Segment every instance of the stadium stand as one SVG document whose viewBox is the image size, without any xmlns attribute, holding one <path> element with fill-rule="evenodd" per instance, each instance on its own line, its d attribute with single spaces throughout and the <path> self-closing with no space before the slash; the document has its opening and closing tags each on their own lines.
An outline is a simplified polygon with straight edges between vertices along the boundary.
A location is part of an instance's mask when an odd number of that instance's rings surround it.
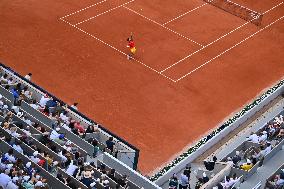
<svg viewBox="0 0 284 189">
<path fill-rule="evenodd" d="M 284 102 L 283 95 L 284 89 L 282 87 L 268 99 L 266 103 L 259 107 L 258 106 L 256 111 L 250 112 L 250 116 L 245 116 L 244 120 L 239 119 L 238 125 L 233 129 L 222 137 L 218 136 L 217 142 L 209 147 L 204 151 L 198 152 L 198 150 L 192 154 L 196 158 L 188 158 L 187 161 L 183 160 L 159 178 L 155 182 L 164 188 L 174 189 L 179 188 L 188 188 L 215 189 L 228 189 L 239 188 L 243 189 L 272 188 L 282 188 L 284 175 L 283 169 L 284 157 L 284 110 L 283 112 Z M 214 137 L 210 139 L 215 140 Z M 235 129 L 239 127 L 241 129 Z"/>
<path fill-rule="evenodd" d="M 161 188 L 130 168 L 136 168 L 137 161 L 139 151 L 134 147 L 115 135 L 109 132 L 100 125 L 85 118 L 75 110 L 53 96 L 35 87 L 27 79 L 23 78 L 3 65 L 0 78 L 0 104 L 1 140 L 2 164 L 0 179 L 1 184 L 1 175 L 5 181 L 2 187 L 7 188 L 7 182 L 11 180 L 13 184 L 18 185 L 11 188 L 17 188 L 22 187 L 28 182 L 36 188 L 38 186 L 48 188 L 72 188 L 91 189 L 99 188 L 103 189 L 112 188 L 129 188 L 133 189 L 144 188 Z M 16 173 L 7 174 L 9 171 L 14 169 L 9 164 L 14 163 L 18 160 L 34 168 L 35 173 L 31 173 L 29 178 L 26 182 L 22 177 L 14 178 Z M 18 169 L 22 173 L 26 168 L 21 165 Z M 11 156 L 10 161 L 5 157 L 8 152 L 7 158 Z M 18 159 L 14 159 L 15 154 Z M 7 175 L 11 179 L 6 179 Z"/>
</svg>

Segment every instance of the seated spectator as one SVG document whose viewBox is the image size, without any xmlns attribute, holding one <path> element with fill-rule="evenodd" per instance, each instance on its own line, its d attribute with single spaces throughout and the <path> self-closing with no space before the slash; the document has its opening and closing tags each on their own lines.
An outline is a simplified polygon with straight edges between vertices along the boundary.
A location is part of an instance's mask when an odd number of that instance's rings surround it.
<svg viewBox="0 0 284 189">
<path fill-rule="evenodd" d="M 247 141 L 250 141 L 254 143 L 258 143 L 259 142 L 259 138 L 257 134 L 255 133 L 251 133 L 251 134 L 248 138 L 247 136 Z"/>
<path fill-rule="evenodd" d="M 23 143 L 19 140 L 16 140 L 14 145 L 13 146 L 14 149 L 20 153 L 24 154 L 23 153 L 23 150 L 20 145 Z"/>
<path fill-rule="evenodd" d="M 263 157 L 267 155 L 267 154 L 271 152 L 272 148 L 271 143 L 268 142 L 266 145 L 266 147 L 264 147 L 264 149 L 259 153 L 261 153 Z"/>
<path fill-rule="evenodd" d="M 100 150 L 98 146 L 98 141 L 95 139 L 93 139 L 92 144 L 94 148 L 93 157 L 96 157 L 98 154 Z"/>
<path fill-rule="evenodd" d="M 85 169 L 82 174 L 83 175 L 81 181 L 82 183 L 89 187 L 91 184 L 92 182 L 93 184 L 94 180 L 92 177 L 92 174 L 95 172 L 91 170 L 92 169 L 86 168 Z"/>
<path fill-rule="evenodd" d="M 234 164 L 235 165 L 236 165 L 241 161 L 240 152 L 238 151 L 236 151 L 236 155 L 234 156 L 233 156 L 232 160 Z"/>
<path fill-rule="evenodd" d="M 269 189 L 279 189 L 284 186 L 284 172 L 282 169 L 282 172 L 278 175 L 275 176 L 272 181 L 268 181 L 266 187 Z"/>
<path fill-rule="evenodd" d="M 196 182 L 195 189 L 199 189 L 206 183 L 204 183 L 202 178 L 198 178 L 198 181 Z"/>
<path fill-rule="evenodd" d="M 19 94 L 20 95 L 16 89 L 13 88 L 9 91 L 14 95 L 12 96 L 16 99 L 19 98 Z"/>
<path fill-rule="evenodd" d="M 36 100 L 32 100 L 32 103 L 30 105 L 31 107 L 37 110 L 41 109 L 39 108 L 41 107 L 37 104 Z"/>
<path fill-rule="evenodd" d="M 76 184 L 72 181 L 71 177 L 68 177 L 66 180 L 67 186 L 68 186 L 72 189 L 77 189 Z"/>
<path fill-rule="evenodd" d="M 116 181 L 115 174 L 115 169 L 111 169 L 108 173 L 107 176 L 114 181 Z"/>
<path fill-rule="evenodd" d="M 127 186 L 128 181 L 127 180 L 127 175 L 123 175 L 121 179 L 120 177 L 117 181 L 118 184 L 122 187 L 126 188 Z"/>
<path fill-rule="evenodd" d="M 1 86 L 3 84 L 7 84 L 8 82 L 8 75 L 5 73 L 0 79 Z"/>
<path fill-rule="evenodd" d="M 78 104 L 78 103 L 75 102 L 75 104 L 74 102 L 72 106 L 71 104 L 71 108 L 75 109 L 73 110 L 78 110 L 78 106 L 77 108 Z"/>
<path fill-rule="evenodd" d="M 185 171 L 181 174 L 179 182 L 179 189 L 187 189 L 189 187 L 190 189 L 189 183 L 189 179 L 186 174 L 186 171 Z"/>
<path fill-rule="evenodd" d="M 205 172 L 201 175 L 204 176 L 202 178 L 204 183 L 206 183 L 210 180 L 208 176 L 207 176 Z"/>
<path fill-rule="evenodd" d="M 50 139 L 53 140 L 59 139 L 60 133 L 59 134 L 60 129 L 58 126 L 56 129 L 52 130 L 52 132 L 50 134 Z"/>
<path fill-rule="evenodd" d="M 267 132 L 265 131 L 263 131 L 261 135 L 259 137 L 259 143 L 266 142 L 266 141 L 268 137 Z"/>
<path fill-rule="evenodd" d="M 213 171 L 215 166 L 216 160 L 217 162 L 217 158 L 215 155 L 213 158 L 213 161 L 207 161 L 209 162 L 205 161 L 204 162 L 205 168 L 209 171 Z"/>
<path fill-rule="evenodd" d="M 75 160 L 75 163 L 72 159 L 71 162 L 67 169 L 66 168 L 66 173 L 71 176 L 75 177 L 75 174 L 74 174 L 77 169 L 78 169 L 77 163 Z"/>
<path fill-rule="evenodd" d="M 86 130 L 86 133 L 93 133 L 98 131 L 98 127 L 96 127 L 93 125 L 89 125 Z"/>
<path fill-rule="evenodd" d="M 250 161 L 252 160 L 247 159 L 247 163 L 244 163 L 244 164 L 240 166 L 240 168 L 246 171 L 249 171 L 253 166 L 252 162 Z"/>
<path fill-rule="evenodd" d="M 9 149 L 7 153 L 5 153 L 5 155 L 3 156 L 7 158 L 9 162 L 14 163 L 16 162 L 16 157 L 12 154 L 14 153 L 13 149 Z"/>
<path fill-rule="evenodd" d="M 31 157 L 30 155 L 30 159 L 36 164 L 38 164 L 40 161 L 41 160 L 38 156 L 39 152 L 37 151 L 35 151 Z"/>
<path fill-rule="evenodd" d="M 78 130 L 79 134 L 82 135 L 85 133 L 85 129 L 84 126 L 81 125 L 80 122 L 76 122 L 75 120 L 74 127 L 74 128 Z"/>
<path fill-rule="evenodd" d="M 63 111 L 59 116 L 62 121 L 67 124 L 71 123 L 70 122 L 70 119 L 67 115 L 68 112 L 67 111 Z"/>
<path fill-rule="evenodd" d="M 29 81 L 31 81 L 32 73 L 28 73 L 27 76 L 26 74 L 24 78 L 28 80 Z"/>
<path fill-rule="evenodd" d="M 102 183 L 104 187 L 104 189 L 110 189 L 109 182 L 108 180 L 104 180 Z"/>
<path fill-rule="evenodd" d="M 43 109 L 46 105 L 46 104 L 50 99 L 48 95 L 46 94 L 42 96 L 39 102 L 40 105 Z"/>
<path fill-rule="evenodd" d="M 106 141 L 106 145 L 108 149 L 112 152 L 114 151 L 114 148 L 115 144 L 113 140 L 113 137 L 108 137 L 110 138 Z"/>
</svg>

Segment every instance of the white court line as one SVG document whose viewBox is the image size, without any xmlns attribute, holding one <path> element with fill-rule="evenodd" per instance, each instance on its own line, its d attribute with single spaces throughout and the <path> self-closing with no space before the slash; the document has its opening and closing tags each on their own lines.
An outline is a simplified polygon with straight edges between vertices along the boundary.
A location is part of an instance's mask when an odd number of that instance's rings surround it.
<svg viewBox="0 0 284 189">
<path fill-rule="evenodd" d="M 184 16 L 190 13 L 191 12 L 192 12 L 204 6 L 205 5 L 207 5 L 207 3 L 206 3 L 202 4 L 202 5 L 195 8 L 191 10 L 190 10 L 187 12 L 172 19 L 161 25 L 163 25 L 163 26 L 171 22 Z"/>
<path fill-rule="evenodd" d="M 76 26 L 88 21 L 93 19 L 97 17 L 107 13 L 121 7 L 130 3 L 134 1 L 135 0 L 130 0 L 132 1 L 129 1 L 125 3 L 113 8 L 106 11 L 95 16 L 91 17 L 76 24 L 74 25 Z"/>
<path fill-rule="evenodd" d="M 123 7 L 132 12 L 152 22 L 164 28 L 165 29 L 166 29 L 186 39 L 202 47 L 204 47 L 204 46 L 197 42 L 185 36 L 184 36 L 177 32 L 157 22 L 137 12 L 125 6 L 123 6 Z"/>
<path fill-rule="evenodd" d="M 61 20 L 69 25 L 86 34 L 100 42 L 116 51 L 124 55 L 125 55 L 126 58 L 127 56 L 127 54 L 111 45 L 107 43 L 93 35 L 76 26 L 77 25 L 74 25 L 67 21 L 62 18 L 59 19 Z M 132 59 L 134 60 L 142 65 L 162 76 L 168 79 L 173 82 L 176 82 L 173 79 L 161 73 L 155 69 L 134 58 Z"/>
<path fill-rule="evenodd" d="M 266 29 L 280 20 L 284 18 L 284 16 L 283 16 L 279 18 L 263 28 L 259 30 L 253 34 L 243 40 L 226 50 L 221 53 L 213 58 L 209 60 L 203 64 L 199 66 L 193 70 L 179 78 L 180 79 L 174 80 L 177 82 L 191 74 L 200 69 L 204 66 L 208 64 L 217 58 L 229 51 L 238 46 L 247 40 L 253 37 L 253 36 Z"/>
<path fill-rule="evenodd" d="M 85 10 L 95 6 L 102 3 L 107 1 L 108 0 L 104 0 L 102 1 L 101 1 L 97 3 L 96 3 L 84 8 L 74 12 L 62 17 L 63 18 L 65 18 L 78 13 Z"/>
<path fill-rule="evenodd" d="M 176 65 L 182 62 L 188 58 L 192 56 L 202 50 L 215 43 L 221 39 L 238 30 L 243 27 L 255 19 L 251 19 L 253 20 L 248 21 L 240 26 L 231 31 L 227 33 L 210 43 L 206 45 L 202 48 L 194 52 L 183 58 L 171 65 L 159 72 L 162 73 Z M 276 5 L 270 9 L 264 12 L 263 15 L 267 14 L 267 13 L 276 8 L 282 4 L 284 3 L 282 2 L 277 5 Z"/>
</svg>

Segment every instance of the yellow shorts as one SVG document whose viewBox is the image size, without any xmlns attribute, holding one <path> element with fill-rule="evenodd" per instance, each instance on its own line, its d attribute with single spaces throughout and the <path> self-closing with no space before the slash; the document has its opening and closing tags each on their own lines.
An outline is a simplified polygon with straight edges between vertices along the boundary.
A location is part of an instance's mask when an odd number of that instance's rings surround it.
<svg viewBox="0 0 284 189">
<path fill-rule="evenodd" d="M 136 50 L 136 48 L 134 47 L 130 49 L 131 53 L 134 54 L 135 54 Z"/>
</svg>

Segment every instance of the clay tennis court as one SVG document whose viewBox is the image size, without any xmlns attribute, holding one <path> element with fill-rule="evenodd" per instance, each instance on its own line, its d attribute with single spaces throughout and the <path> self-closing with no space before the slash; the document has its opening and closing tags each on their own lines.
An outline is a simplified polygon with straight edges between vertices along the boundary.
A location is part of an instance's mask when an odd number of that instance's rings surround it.
<svg viewBox="0 0 284 189">
<path fill-rule="evenodd" d="M 267 88 L 283 77 L 284 69 L 284 3 L 280 0 L 253 0 L 248 3 L 243 0 L 235 0 L 235 2 L 264 14 L 261 26 L 257 26 L 206 3 L 201 0 L 69 0 L 56 1 L 52 0 L 36 1 L 2 0 L 0 4 L 0 61 L 22 74 L 32 72 L 34 82 L 68 103 L 79 102 L 79 110 L 140 149 L 139 170 L 145 174 L 149 174 L 166 163 L 195 141 L 215 127 Z M 137 52 L 135 60 L 130 61 L 125 58 L 128 52 L 126 40 L 133 31 Z"/>
</svg>

